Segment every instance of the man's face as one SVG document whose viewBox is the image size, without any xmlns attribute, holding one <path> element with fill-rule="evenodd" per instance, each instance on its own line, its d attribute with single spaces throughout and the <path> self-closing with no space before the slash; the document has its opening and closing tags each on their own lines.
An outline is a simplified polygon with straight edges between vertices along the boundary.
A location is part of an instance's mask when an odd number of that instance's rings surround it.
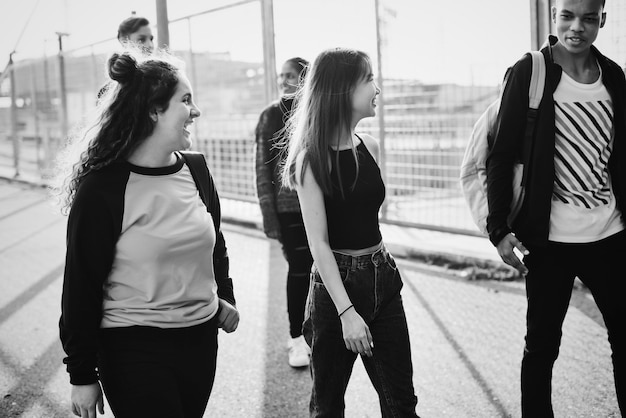
<svg viewBox="0 0 626 418">
<path fill-rule="evenodd" d="M 573 54 L 579 54 L 588 51 L 590 47 L 596 39 L 600 28 L 604 25 L 606 16 L 603 10 L 602 0 L 557 0 L 555 5 L 552 9 L 552 19 L 555 24 L 558 38 L 560 43 L 565 47 L 567 51 Z"/>
<path fill-rule="evenodd" d="M 135 32 L 129 35 L 128 41 L 132 43 L 140 46 L 144 51 L 151 54 L 154 48 L 153 40 L 153 36 L 150 27 L 146 25 L 141 27 Z"/>
</svg>

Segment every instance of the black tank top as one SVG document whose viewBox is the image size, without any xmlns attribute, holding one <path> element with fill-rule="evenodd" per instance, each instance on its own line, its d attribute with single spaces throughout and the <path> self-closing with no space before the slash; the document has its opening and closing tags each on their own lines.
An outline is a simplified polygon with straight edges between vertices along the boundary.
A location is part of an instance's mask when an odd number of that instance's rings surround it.
<svg viewBox="0 0 626 418">
<path fill-rule="evenodd" d="M 359 136 L 360 143 L 356 148 L 359 165 L 358 179 L 352 188 L 356 174 L 356 163 L 351 149 L 339 151 L 339 162 L 344 193 L 343 198 L 340 189 L 335 157 L 335 151 L 331 151 L 332 166 L 331 171 L 332 197 L 325 195 L 325 208 L 327 219 L 329 241 L 331 249 L 361 249 L 370 247 L 379 243 L 382 238 L 379 226 L 378 213 L 385 197 L 385 188 L 378 165 Z"/>
</svg>

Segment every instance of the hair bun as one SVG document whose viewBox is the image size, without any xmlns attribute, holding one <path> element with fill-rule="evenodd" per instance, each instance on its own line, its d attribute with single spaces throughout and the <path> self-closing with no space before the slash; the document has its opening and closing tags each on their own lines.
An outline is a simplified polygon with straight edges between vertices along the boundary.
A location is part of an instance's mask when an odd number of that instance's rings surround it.
<svg viewBox="0 0 626 418">
<path fill-rule="evenodd" d="M 115 53 L 108 59 L 108 72 L 111 79 L 120 83 L 121 85 L 132 81 L 138 69 L 136 59 L 127 53 L 117 54 L 119 53 Z"/>
</svg>

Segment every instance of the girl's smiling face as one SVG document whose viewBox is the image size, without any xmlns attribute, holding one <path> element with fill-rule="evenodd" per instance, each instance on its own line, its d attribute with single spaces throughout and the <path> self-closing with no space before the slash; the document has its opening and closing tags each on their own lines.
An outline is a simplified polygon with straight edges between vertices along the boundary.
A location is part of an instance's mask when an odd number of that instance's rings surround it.
<svg viewBox="0 0 626 418">
<path fill-rule="evenodd" d="M 147 53 L 152 53 L 154 49 L 154 42 L 153 44 L 154 37 L 151 31 L 150 26 L 146 25 L 147 26 L 143 26 L 133 33 L 128 36 L 128 42 L 135 44 L 139 46 Z"/>
<path fill-rule="evenodd" d="M 358 82 L 352 94 L 352 106 L 353 116 L 356 122 L 367 117 L 372 117 L 376 115 L 376 99 L 380 91 L 374 80 L 374 75 L 370 72 Z"/>
<path fill-rule="evenodd" d="M 193 100 L 193 92 L 189 81 L 185 74 L 179 71 L 178 76 L 179 80 L 175 92 L 169 102 L 167 110 L 163 111 L 156 111 L 156 121 L 154 133 L 160 138 L 159 141 L 168 152 L 172 152 L 190 148 L 192 143 L 191 138 L 190 126 L 201 113 Z"/>
<path fill-rule="evenodd" d="M 295 93 L 299 82 L 300 73 L 291 63 L 287 62 L 283 64 L 280 75 L 279 73 L 278 84 L 281 95 L 291 94 Z"/>
</svg>

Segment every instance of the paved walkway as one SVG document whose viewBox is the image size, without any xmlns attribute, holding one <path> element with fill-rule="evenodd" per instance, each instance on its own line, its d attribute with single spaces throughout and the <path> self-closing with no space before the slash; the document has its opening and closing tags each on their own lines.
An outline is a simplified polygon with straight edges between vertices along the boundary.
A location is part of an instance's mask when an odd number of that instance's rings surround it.
<svg viewBox="0 0 626 418">
<path fill-rule="evenodd" d="M 423 417 L 500 417 L 519 416 L 519 364 L 523 346 L 525 301 L 523 284 L 518 281 L 469 280 L 464 275 L 445 268 L 428 266 L 408 258 L 397 258 L 405 283 L 403 295 L 411 336 L 416 390 L 419 398 L 418 413 Z M 61 361 L 63 355 L 57 335 L 64 250 L 65 218 L 54 213 L 42 188 L 0 180 L 0 417 L 69 417 L 69 383 Z M 286 363 L 287 324 L 284 287 L 285 265 L 278 244 L 266 239 L 256 229 L 226 223 L 225 234 L 231 258 L 231 270 L 242 318 L 239 329 L 233 335 L 221 333 L 217 378 L 205 417 L 306 417 L 310 386 L 309 369 L 293 370 Z M 584 291 L 576 290 L 565 324 L 561 355 L 555 367 L 553 388 L 555 409 L 557 417 L 619 417 L 614 391 L 606 332 L 592 302 Z M 387 229 L 383 232 L 390 246 L 395 246 L 397 251 L 414 249 L 446 250 L 452 254 L 480 253 L 476 242 L 416 231 Z M 376 398 L 361 364 L 357 362 L 346 396 L 346 417 L 380 417 Z"/>
</svg>

